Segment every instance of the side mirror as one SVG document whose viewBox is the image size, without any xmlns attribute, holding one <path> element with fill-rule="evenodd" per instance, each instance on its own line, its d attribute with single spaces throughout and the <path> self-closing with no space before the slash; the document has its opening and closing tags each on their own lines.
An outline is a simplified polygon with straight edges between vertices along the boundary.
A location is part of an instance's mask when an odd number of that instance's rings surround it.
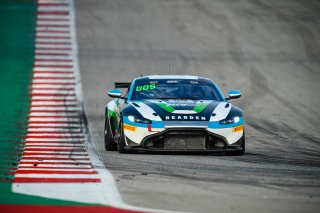
<svg viewBox="0 0 320 213">
<path fill-rule="evenodd" d="M 228 95 L 229 97 L 225 99 L 227 100 L 240 98 L 241 96 L 241 92 L 237 90 L 230 90 L 228 93 Z"/>
<path fill-rule="evenodd" d="M 122 98 L 122 91 L 120 90 L 115 89 L 113 90 L 109 90 L 108 92 L 108 96 L 112 98 Z"/>
</svg>

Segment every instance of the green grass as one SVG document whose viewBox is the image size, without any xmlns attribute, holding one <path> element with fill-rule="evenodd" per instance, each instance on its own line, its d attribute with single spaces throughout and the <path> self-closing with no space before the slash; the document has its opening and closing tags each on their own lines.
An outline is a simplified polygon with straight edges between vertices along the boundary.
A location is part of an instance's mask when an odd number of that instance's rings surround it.
<svg viewBox="0 0 320 213">
<path fill-rule="evenodd" d="M 17 161 L 21 154 L 21 138 L 25 135 L 27 114 L 29 106 L 29 99 L 28 94 L 29 86 L 32 75 L 32 68 L 34 57 L 34 41 L 36 17 L 36 1 L 10 0 L 2 0 L 0 3 L 0 70 L 0 118 L 0 180 L 4 182 L 11 182 L 14 176 L 9 172 L 17 166 Z"/>
</svg>

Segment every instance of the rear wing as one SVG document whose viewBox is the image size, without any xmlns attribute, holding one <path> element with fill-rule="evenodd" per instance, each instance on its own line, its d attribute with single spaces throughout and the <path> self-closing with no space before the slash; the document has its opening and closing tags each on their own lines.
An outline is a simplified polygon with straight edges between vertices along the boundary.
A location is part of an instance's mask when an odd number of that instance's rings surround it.
<svg viewBox="0 0 320 213">
<path fill-rule="evenodd" d="M 115 89 L 122 88 L 129 88 L 131 84 L 132 83 L 126 82 L 116 82 L 115 81 L 114 86 Z"/>
</svg>

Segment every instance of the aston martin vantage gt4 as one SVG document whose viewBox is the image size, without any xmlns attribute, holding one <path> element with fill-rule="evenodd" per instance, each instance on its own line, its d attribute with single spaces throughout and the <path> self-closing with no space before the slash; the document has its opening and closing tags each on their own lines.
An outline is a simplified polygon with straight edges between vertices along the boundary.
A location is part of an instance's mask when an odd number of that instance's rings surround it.
<svg viewBox="0 0 320 213">
<path fill-rule="evenodd" d="M 121 153 L 129 152 L 133 150 L 140 151 L 164 151 L 169 152 L 173 151 L 178 152 L 184 151 L 199 152 L 223 152 L 232 153 L 238 155 L 243 155 L 245 151 L 245 144 L 244 121 L 243 114 L 241 110 L 230 103 L 229 100 L 239 98 L 242 94 L 236 90 L 229 91 L 228 96 L 225 98 L 215 83 L 211 80 L 203 77 L 179 75 L 179 76 L 167 75 L 156 75 L 150 76 L 139 77 L 130 82 L 115 82 L 115 89 L 108 91 L 108 95 L 114 99 L 107 104 L 105 111 L 105 129 L 104 133 L 106 150 L 117 150 Z"/>
</svg>

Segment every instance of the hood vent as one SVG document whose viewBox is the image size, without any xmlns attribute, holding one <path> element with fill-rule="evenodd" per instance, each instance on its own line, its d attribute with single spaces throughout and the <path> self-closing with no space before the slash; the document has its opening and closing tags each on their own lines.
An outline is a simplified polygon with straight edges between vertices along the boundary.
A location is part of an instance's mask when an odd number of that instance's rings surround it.
<svg viewBox="0 0 320 213">
<path fill-rule="evenodd" d="M 133 106 L 140 107 L 138 104 L 134 103 L 131 104 L 135 105 Z"/>
</svg>

